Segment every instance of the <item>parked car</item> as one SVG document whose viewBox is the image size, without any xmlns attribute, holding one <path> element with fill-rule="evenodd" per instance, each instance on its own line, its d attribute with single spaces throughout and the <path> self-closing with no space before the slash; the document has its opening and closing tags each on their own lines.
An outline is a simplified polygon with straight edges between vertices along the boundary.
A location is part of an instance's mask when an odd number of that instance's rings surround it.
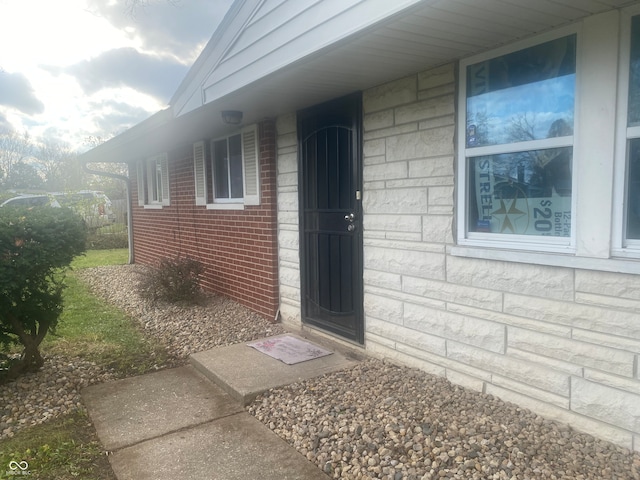
<svg viewBox="0 0 640 480">
<path fill-rule="evenodd" d="M 112 209 L 112 202 L 103 192 L 99 191 L 83 190 L 83 191 L 64 193 L 57 193 L 53 194 L 55 198 L 61 206 L 70 208 L 83 217 L 88 228 L 97 228 L 114 223 L 116 216 Z"/>
<path fill-rule="evenodd" d="M 65 193 L 31 194 L 25 194 L 16 196 L 5 201 L 0 206 L 11 205 L 15 206 L 36 207 L 48 206 L 57 207 L 68 207 L 81 216 L 84 220 L 88 228 L 93 229 L 114 223 L 116 218 L 115 214 L 112 209 L 112 202 L 104 193 L 99 191 L 84 190 L 82 191 Z"/>
<path fill-rule="evenodd" d="M 32 207 L 41 206 L 62 207 L 54 196 L 45 194 L 39 195 L 24 194 L 9 199 L 0 204 L 1 207 L 8 206 L 17 206 Z"/>
</svg>

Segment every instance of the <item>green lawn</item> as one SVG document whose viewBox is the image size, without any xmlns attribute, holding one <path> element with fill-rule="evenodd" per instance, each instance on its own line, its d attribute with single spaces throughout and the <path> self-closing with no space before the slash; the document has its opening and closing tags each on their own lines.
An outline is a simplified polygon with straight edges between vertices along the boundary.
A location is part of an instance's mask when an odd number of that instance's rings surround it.
<svg viewBox="0 0 640 480">
<path fill-rule="evenodd" d="M 117 370 L 120 375 L 141 374 L 166 361 L 166 354 L 162 346 L 143 336 L 133 320 L 118 309 L 91 294 L 88 288 L 72 272 L 67 275 L 66 283 L 67 287 L 64 292 L 64 309 L 55 333 L 46 337 L 42 345 L 42 353 L 47 354 L 63 354 L 69 356 L 77 356 Z M 115 250 L 98 250 L 88 251 L 84 256 L 76 258 L 72 264 L 74 270 L 105 265 L 127 264 L 128 252 L 125 248 Z"/>
<path fill-rule="evenodd" d="M 133 320 L 121 311 L 92 295 L 86 285 L 81 282 L 74 272 L 80 269 L 104 265 L 126 264 L 128 260 L 128 250 L 92 250 L 72 263 L 74 271 L 67 274 L 67 287 L 64 292 L 64 310 L 55 334 L 47 336 L 40 348 L 44 355 L 56 354 L 83 358 L 113 369 L 121 376 L 143 373 L 164 364 L 168 358 L 164 349 L 160 344 L 144 336 Z M 0 478 L 15 478 L 7 467 L 11 461 L 21 462 L 26 461 L 32 469 L 29 479 L 115 479 L 113 473 L 97 439 L 95 432 L 84 412 L 78 412 L 45 424 L 32 427 L 18 432 L 13 438 L 0 441 Z"/>
<path fill-rule="evenodd" d="M 112 249 L 108 250 L 89 250 L 83 255 L 75 259 L 71 264 L 72 268 L 77 269 L 113 265 L 120 265 L 127 264 L 129 256 L 128 249 Z"/>
<path fill-rule="evenodd" d="M 92 425 L 85 412 L 76 412 L 47 423 L 20 431 L 15 437 L 0 442 L 0 479 L 25 478 L 43 480 L 66 480 L 77 479 L 112 480 L 116 479 Z M 26 476 L 12 475 L 13 471 L 9 468 L 10 462 L 27 462 L 30 474 Z"/>
</svg>

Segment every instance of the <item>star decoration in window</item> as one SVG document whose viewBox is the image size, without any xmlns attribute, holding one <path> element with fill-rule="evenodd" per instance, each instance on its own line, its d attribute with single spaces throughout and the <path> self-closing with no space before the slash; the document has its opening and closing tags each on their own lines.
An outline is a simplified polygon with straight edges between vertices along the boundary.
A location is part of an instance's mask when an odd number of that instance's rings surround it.
<svg viewBox="0 0 640 480">
<path fill-rule="evenodd" d="M 528 213 L 519 209 L 516 207 L 517 198 L 508 199 L 510 202 L 509 206 L 504 199 L 500 199 L 500 207 L 491 214 L 496 217 L 500 220 L 500 233 L 510 232 L 511 233 L 516 233 L 516 224 L 519 219 L 525 216 Z"/>
</svg>

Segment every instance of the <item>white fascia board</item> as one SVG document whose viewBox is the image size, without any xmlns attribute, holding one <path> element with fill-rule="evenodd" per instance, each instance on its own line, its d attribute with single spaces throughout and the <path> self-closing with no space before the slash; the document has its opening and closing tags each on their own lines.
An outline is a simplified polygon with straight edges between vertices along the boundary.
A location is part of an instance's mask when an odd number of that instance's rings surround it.
<svg viewBox="0 0 640 480">
<path fill-rule="evenodd" d="M 247 24 L 253 17 L 256 11 L 263 4 L 265 0 L 236 0 L 233 4 L 199 56 L 170 100 L 170 104 L 173 108 L 176 117 L 203 105 L 202 85 L 211 72 L 232 46 Z"/>
</svg>

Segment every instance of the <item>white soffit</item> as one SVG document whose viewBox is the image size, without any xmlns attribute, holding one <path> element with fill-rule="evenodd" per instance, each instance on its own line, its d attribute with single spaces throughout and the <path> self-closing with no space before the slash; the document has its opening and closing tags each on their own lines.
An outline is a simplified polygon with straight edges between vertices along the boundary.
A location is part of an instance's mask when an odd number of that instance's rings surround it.
<svg viewBox="0 0 640 480">
<path fill-rule="evenodd" d="M 242 90 L 247 95 L 246 87 L 251 86 L 252 91 L 270 95 L 269 100 L 258 102 L 297 108 L 353 91 L 364 89 L 458 59 L 573 22 L 583 17 L 638 2 L 625 0 L 423 0 L 393 13 L 386 18 L 347 36 L 333 35 L 338 40 L 322 46 L 318 39 L 326 39 L 328 25 L 345 25 L 330 15 L 296 36 L 297 30 L 279 32 L 280 40 L 271 39 L 260 44 L 254 31 L 254 43 L 240 41 L 239 48 L 230 50 L 228 57 L 221 61 L 202 86 L 206 103 L 233 98 Z M 352 7 L 339 15 L 346 19 L 365 4 L 375 5 L 376 0 L 351 1 Z M 308 8 L 319 9 L 327 0 L 304 0 Z M 261 30 L 265 38 L 274 33 L 262 25 Z M 276 29 L 285 30 L 290 24 L 281 22 Z M 298 21 L 305 12 L 299 4 Z M 367 11 L 373 16 L 377 7 Z M 272 115 L 286 110 L 280 107 Z M 278 5 L 271 5 L 271 15 Z"/>
</svg>

